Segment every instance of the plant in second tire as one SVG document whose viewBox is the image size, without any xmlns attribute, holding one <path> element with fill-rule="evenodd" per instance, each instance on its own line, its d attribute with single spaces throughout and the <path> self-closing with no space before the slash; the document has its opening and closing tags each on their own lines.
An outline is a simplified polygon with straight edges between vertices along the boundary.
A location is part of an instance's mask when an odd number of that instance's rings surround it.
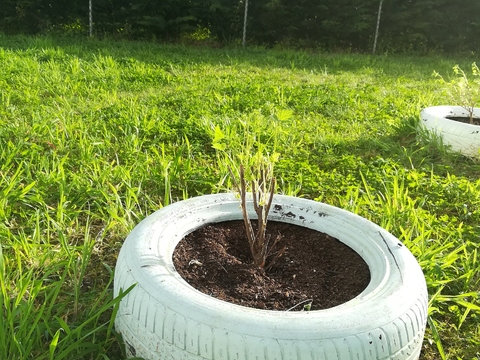
<svg viewBox="0 0 480 360">
<path fill-rule="evenodd" d="M 447 84 L 451 86 L 447 91 L 448 94 L 453 101 L 458 104 L 468 112 L 469 120 L 470 124 L 474 124 L 474 109 L 476 105 L 480 100 L 480 70 L 474 61 L 471 67 L 473 78 L 469 79 L 464 70 L 462 70 L 458 64 L 453 67 L 453 72 L 458 77 L 447 83 L 442 76 L 438 72 L 434 71 L 434 76 L 438 78 L 442 84 Z"/>
</svg>

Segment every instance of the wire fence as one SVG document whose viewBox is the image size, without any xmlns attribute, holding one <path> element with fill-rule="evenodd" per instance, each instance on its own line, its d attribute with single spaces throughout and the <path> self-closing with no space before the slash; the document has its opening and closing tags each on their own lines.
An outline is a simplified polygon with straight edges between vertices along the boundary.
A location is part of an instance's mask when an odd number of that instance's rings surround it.
<svg viewBox="0 0 480 360">
<path fill-rule="evenodd" d="M 272 46 L 310 47 L 328 49 L 347 49 L 364 52 L 426 52 L 434 50 L 449 52 L 461 51 L 477 53 L 480 49 L 480 23 L 476 17 L 480 12 L 480 0 L 439 0 L 435 2 L 428 0 L 407 1 L 403 0 L 365 0 L 353 2 L 342 0 L 305 0 L 298 2 L 283 0 L 195 0 L 183 1 L 165 0 L 158 2 L 143 0 L 130 1 L 126 0 L 42 0 L 34 1 L 3 0 L 0 9 L 0 32 L 37 34 L 55 32 L 71 33 L 92 36 L 112 36 L 130 39 L 175 39 L 187 34 L 193 34 L 200 29 L 205 30 L 210 37 L 220 42 L 239 41 L 242 45 L 252 44 Z"/>
</svg>

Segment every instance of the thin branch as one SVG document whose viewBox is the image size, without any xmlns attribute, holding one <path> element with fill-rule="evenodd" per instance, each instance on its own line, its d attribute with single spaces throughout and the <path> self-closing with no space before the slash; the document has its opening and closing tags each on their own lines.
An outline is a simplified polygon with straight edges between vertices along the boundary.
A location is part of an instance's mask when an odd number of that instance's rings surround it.
<svg viewBox="0 0 480 360">
<path fill-rule="evenodd" d="M 258 203 L 256 195 L 257 195 L 256 189 L 255 182 L 253 179 L 251 182 L 252 191 L 252 195 L 253 199 L 254 209 L 257 213 L 258 215 L 258 208 L 259 210 Z"/>
<path fill-rule="evenodd" d="M 277 252 L 272 255 L 272 257 L 269 262 L 267 266 L 265 266 L 265 271 L 268 271 L 275 263 L 278 258 L 282 256 L 286 249 L 286 246 L 285 246 Z M 273 249 L 273 246 L 272 247 Z"/>
<path fill-rule="evenodd" d="M 310 303 L 313 302 L 313 299 L 309 299 L 305 300 L 301 302 L 286 310 L 287 311 L 293 310 L 295 308 L 303 304 L 310 302 Z"/>
<path fill-rule="evenodd" d="M 246 230 L 247 236 L 251 250 L 252 250 L 253 246 L 255 242 L 255 237 L 248 214 L 246 206 L 246 187 L 244 174 L 244 170 L 243 166 L 240 166 L 240 181 L 241 189 L 240 187 L 241 204 L 244 222 Z"/>
<path fill-rule="evenodd" d="M 270 186 L 271 187 L 270 191 L 269 198 L 266 208 L 266 214 L 268 215 L 270 210 L 273 199 L 274 194 L 275 190 L 276 180 L 275 178 L 272 178 Z"/>
</svg>

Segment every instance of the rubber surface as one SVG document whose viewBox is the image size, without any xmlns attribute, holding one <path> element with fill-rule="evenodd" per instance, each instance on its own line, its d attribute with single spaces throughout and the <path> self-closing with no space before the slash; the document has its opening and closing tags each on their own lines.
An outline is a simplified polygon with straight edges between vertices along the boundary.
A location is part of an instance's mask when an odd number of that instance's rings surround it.
<svg viewBox="0 0 480 360">
<path fill-rule="evenodd" d="M 451 146 L 452 150 L 457 151 L 467 156 L 474 157 L 479 157 L 480 141 L 480 125 L 476 125 L 452 120 L 446 118 L 447 116 L 464 117 L 470 116 L 465 109 L 459 106 L 435 106 L 426 108 L 420 112 L 420 117 L 424 128 L 437 134 L 442 137 L 444 144 Z M 480 117 L 480 108 L 474 108 L 474 116 Z"/>
<path fill-rule="evenodd" d="M 252 309 L 224 302 L 199 292 L 186 283 L 174 269 L 172 255 L 176 245 L 185 235 L 206 224 L 242 218 L 239 201 L 233 194 L 217 194 L 193 198 L 173 204 L 158 211 L 143 220 L 128 236 L 120 252 L 115 272 L 114 295 L 136 283 L 134 289 L 121 301 L 115 324 L 125 341 L 128 354 L 152 360 L 158 359 L 192 360 L 196 359 L 235 360 L 266 360 L 281 359 L 285 360 L 418 359 L 421 350 L 427 315 L 427 291 L 424 276 L 415 258 L 394 236 L 367 220 L 348 212 L 325 204 L 298 198 L 275 195 L 269 219 L 290 223 L 322 231 L 340 240 L 360 254 L 370 268 L 371 282 L 358 297 L 331 309 L 306 312 L 286 312 Z M 254 218 L 255 214 L 252 208 L 249 215 Z"/>
</svg>

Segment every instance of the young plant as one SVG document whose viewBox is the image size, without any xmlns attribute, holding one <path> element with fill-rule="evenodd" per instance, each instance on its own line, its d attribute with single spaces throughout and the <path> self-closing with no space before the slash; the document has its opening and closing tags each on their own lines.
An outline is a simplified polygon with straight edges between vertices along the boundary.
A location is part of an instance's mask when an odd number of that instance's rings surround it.
<svg viewBox="0 0 480 360">
<path fill-rule="evenodd" d="M 480 99 L 480 81 L 477 79 L 480 75 L 480 70 L 474 61 L 471 68 L 473 77 L 478 77 L 474 79 L 469 79 L 466 73 L 462 70 L 457 63 L 453 68 L 454 73 L 457 77 L 449 82 L 446 82 L 442 76 L 438 72 L 434 71 L 434 76 L 440 79 L 441 83 L 451 85 L 447 92 L 451 99 L 462 107 L 468 112 L 470 125 L 474 123 L 474 110 L 475 106 Z"/>
<path fill-rule="evenodd" d="M 226 170 L 230 175 L 233 187 L 239 195 L 247 238 L 254 265 L 268 270 L 279 256 L 281 256 L 284 250 L 274 251 L 281 237 L 273 239 L 266 232 L 268 214 L 270 210 L 276 187 L 276 180 L 273 174 L 274 164 L 278 159 L 279 154 L 275 152 L 276 138 L 278 134 L 274 131 L 268 136 L 264 136 L 265 119 L 257 114 L 242 121 L 240 128 L 227 126 L 223 132 L 219 126 L 215 126 L 212 147 L 218 151 L 217 155 L 222 172 Z M 253 206 L 257 216 L 257 229 L 254 231 L 247 207 L 247 200 L 251 195 Z M 243 133 L 243 138 L 238 138 L 238 133 Z M 225 176 L 221 181 L 222 185 L 225 180 Z"/>
<path fill-rule="evenodd" d="M 230 172 L 236 188 L 240 196 L 243 218 L 250 250 L 253 260 L 254 265 L 264 268 L 267 270 L 272 266 L 277 258 L 284 252 L 285 248 L 275 253 L 272 252 L 281 237 L 277 237 L 271 242 L 271 236 L 266 234 L 267 220 L 275 191 L 276 180 L 273 176 L 273 167 L 272 163 L 266 162 L 260 162 L 257 167 L 251 167 L 252 180 L 250 182 L 250 186 L 253 199 L 253 203 L 254 209 L 257 215 L 257 232 L 254 231 L 247 209 L 247 181 L 245 178 L 245 170 L 243 165 L 240 165 L 239 172 L 239 182 L 236 178 L 230 168 Z M 266 263 L 269 256 L 272 256 L 268 264 Z"/>
</svg>

